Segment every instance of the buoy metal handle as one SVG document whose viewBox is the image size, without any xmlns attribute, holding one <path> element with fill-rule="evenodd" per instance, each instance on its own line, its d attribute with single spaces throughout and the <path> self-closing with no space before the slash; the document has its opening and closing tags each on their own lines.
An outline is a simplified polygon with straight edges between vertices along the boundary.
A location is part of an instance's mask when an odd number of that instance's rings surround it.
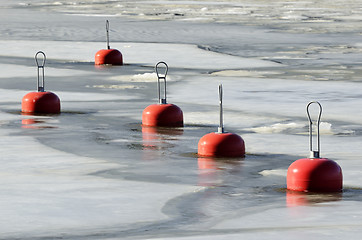
<svg viewBox="0 0 362 240">
<path fill-rule="evenodd" d="M 158 96 L 159 104 L 166 104 L 166 77 L 168 70 L 168 66 L 165 62 L 161 61 L 156 64 L 155 69 L 157 76 L 158 79 L 157 83 L 158 89 Z M 160 81 L 163 80 L 164 82 L 164 98 L 161 98 L 161 85 Z M 160 74 L 160 65 L 164 65 L 165 70 L 163 74 Z"/>
<path fill-rule="evenodd" d="M 310 158 L 320 158 L 320 128 L 319 128 L 322 111 L 322 107 L 320 103 L 316 101 L 312 101 L 307 104 L 307 113 L 309 121 L 309 131 L 310 149 Z M 309 108 L 313 103 L 314 103 L 318 104 L 319 108 L 319 112 L 316 123 L 317 131 L 317 151 L 313 150 L 313 136 L 312 131 L 313 122 L 311 118 Z"/>
<path fill-rule="evenodd" d="M 219 88 L 219 118 L 220 116 L 219 123 L 218 132 L 216 133 L 224 133 L 223 118 L 223 105 L 222 107 L 223 99 L 223 93 L 222 84 L 220 84 L 218 90 Z"/>
<path fill-rule="evenodd" d="M 44 73 L 44 69 L 46 58 L 46 56 L 44 52 L 40 51 L 38 51 L 35 56 L 35 60 L 37 65 L 37 88 L 38 92 L 43 92 L 45 91 L 44 86 L 44 79 L 45 81 Z M 38 59 L 38 55 L 42 55 L 42 60 L 40 60 Z M 40 71 L 42 76 L 40 78 Z M 41 68 L 41 72 L 40 70 Z"/>
<path fill-rule="evenodd" d="M 109 22 L 110 21 L 106 20 L 106 37 L 107 45 L 107 49 L 110 49 L 109 38 Z"/>
</svg>

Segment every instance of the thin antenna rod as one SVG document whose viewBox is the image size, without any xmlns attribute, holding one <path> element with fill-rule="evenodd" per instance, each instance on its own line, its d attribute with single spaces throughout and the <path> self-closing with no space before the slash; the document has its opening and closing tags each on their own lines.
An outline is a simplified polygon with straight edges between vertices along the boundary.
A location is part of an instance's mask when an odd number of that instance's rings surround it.
<svg viewBox="0 0 362 240">
<path fill-rule="evenodd" d="M 320 158 L 320 122 L 322 111 L 322 107 L 320 103 L 316 101 L 311 101 L 313 102 L 309 102 L 307 106 L 307 113 L 309 121 L 309 133 L 310 151 L 310 158 Z M 310 115 L 309 108 L 311 104 L 312 104 L 314 103 L 318 104 L 319 108 L 319 112 L 318 117 L 316 122 L 317 132 L 317 151 L 314 151 L 313 148 L 313 136 L 312 132 L 313 132 L 312 128 L 313 122 Z"/>
<path fill-rule="evenodd" d="M 40 51 L 38 51 L 35 56 L 35 60 L 37 65 L 37 91 L 40 92 L 44 92 L 45 90 L 45 80 L 44 69 L 46 58 L 46 56 L 44 52 Z M 43 55 L 43 56 L 41 63 L 38 59 L 38 56 L 39 54 Z M 42 70 L 41 73 L 42 73 L 40 78 L 40 69 Z"/>
<path fill-rule="evenodd" d="M 165 104 L 167 103 L 166 98 L 166 77 L 168 70 L 168 65 L 164 62 L 161 61 L 156 64 L 155 69 L 157 75 L 158 81 L 157 79 L 158 92 L 158 96 L 159 104 Z M 164 98 L 161 98 L 161 91 L 160 82 L 163 78 L 164 82 Z M 161 65 L 162 63 L 165 67 L 165 70 L 163 75 L 162 76 L 159 72 L 159 65 Z"/>
<path fill-rule="evenodd" d="M 220 84 L 219 87 L 219 118 L 220 116 L 218 131 L 217 133 L 224 133 L 223 118 L 223 104 L 222 106 L 223 100 L 223 93 L 222 84 Z"/>
<path fill-rule="evenodd" d="M 106 20 L 106 31 L 107 45 L 107 49 L 110 49 L 109 38 L 109 22 L 110 21 Z"/>
</svg>

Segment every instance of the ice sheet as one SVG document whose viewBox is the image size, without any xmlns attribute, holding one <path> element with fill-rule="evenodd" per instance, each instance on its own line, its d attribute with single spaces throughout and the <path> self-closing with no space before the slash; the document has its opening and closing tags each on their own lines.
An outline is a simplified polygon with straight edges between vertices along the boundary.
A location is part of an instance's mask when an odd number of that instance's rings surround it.
<svg viewBox="0 0 362 240">
<path fill-rule="evenodd" d="M 201 49 L 196 46 L 180 44 L 139 43 L 113 43 L 111 47 L 120 50 L 124 56 L 124 62 L 128 64 L 141 64 L 147 66 L 154 66 L 156 62 L 163 61 L 167 62 L 169 66 L 174 68 L 219 69 L 247 68 L 270 67 L 280 65 L 273 62 L 265 61 L 256 59 L 236 57 L 207 51 Z M 0 46 L 4 46 L 2 53 L 3 56 L 19 57 L 29 56 L 29 58 L 36 54 L 33 53 L 39 51 L 44 51 L 49 59 L 53 59 L 71 61 L 94 62 L 94 57 L 97 51 L 105 47 L 99 43 L 69 42 L 64 41 L 60 42 L 48 41 L 19 41 L 15 42 L 9 41 L 0 41 Z M 16 66 L 14 66 L 8 70 L 15 70 Z M 73 73 L 66 73 L 65 76 L 69 74 L 76 75 Z M 22 46 L 20 52 L 18 45 Z M 59 45 L 61 45 L 61 51 L 59 51 Z M 21 73 L 25 70 L 20 69 Z"/>
<path fill-rule="evenodd" d="M 11 136 L 13 131 L 1 130 L 1 142 L 2 168 L 0 177 L 3 184 L 0 188 L 2 195 L 0 206 L 2 210 L 1 226 L 0 231 L 2 236 L 8 238 L 24 236 L 30 234 L 34 236 L 40 236 L 63 232 L 76 231 L 92 231 L 96 229 L 107 228 L 132 222 L 146 223 L 147 222 L 164 220 L 168 217 L 161 213 L 161 209 L 168 199 L 196 190 L 198 187 L 173 184 L 161 184 L 129 181 L 122 179 L 109 179 L 96 176 L 96 172 L 124 168 L 122 164 L 112 163 L 99 159 L 81 157 L 52 149 L 41 144 L 32 137 L 24 136 Z M 2 113 L 2 119 L 7 116 Z"/>
</svg>

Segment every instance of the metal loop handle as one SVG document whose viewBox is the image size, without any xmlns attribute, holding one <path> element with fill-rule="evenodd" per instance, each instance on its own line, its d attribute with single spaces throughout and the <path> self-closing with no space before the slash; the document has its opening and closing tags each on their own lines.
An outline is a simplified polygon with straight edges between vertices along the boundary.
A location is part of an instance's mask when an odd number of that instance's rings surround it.
<svg viewBox="0 0 362 240">
<path fill-rule="evenodd" d="M 219 118 L 220 116 L 219 123 L 218 132 L 216 133 L 224 133 L 223 118 L 223 93 L 222 84 L 220 84 L 218 90 L 219 88 Z"/>
<path fill-rule="evenodd" d="M 166 104 L 166 78 L 168 70 L 168 66 L 165 62 L 161 61 L 156 64 L 155 69 L 157 75 L 158 81 L 157 79 L 158 92 L 158 96 L 159 104 Z M 163 79 L 164 81 L 164 98 L 161 98 L 161 93 L 160 80 Z M 164 65 L 165 69 L 165 70 L 162 76 L 159 72 L 160 65 Z"/>
<path fill-rule="evenodd" d="M 307 104 L 307 108 L 306 108 L 309 121 L 309 129 L 310 147 L 310 158 L 320 158 L 320 126 L 319 128 L 322 111 L 322 107 L 320 103 L 316 101 L 312 101 Z M 313 122 L 310 115 L 309 108 L 313 103 L 314 103 L 318 104 L 319 108 L 319 112 L 318 117 L 316 122 L 317 132 L 317 151 L 314 151 L 313 148 L 313 144 L 312 139 L 313 141 L 312 130 L 313 132 L 312 128 Z"/>
<path fill-rule="evenodd" d="M 109 40 L 109 22 L 110 21 L 106 20 L 106 37 L 107 45 L 107 49 L 110 49 Z"/>
<path fill-rule="evenodd" d="M 45 91 L 44 87 L 45 77 L 44 73 L 44 69 L 46 58 L 46 56 L 44 52 L 40 51 L 38 51 L 35 56 L 35 60 L 37 65 L 37 88 L 38 92 L 43 92 Z M 39 61 L 38 59 L 38 55 L 42 55 L 43 57 L 42 61 Z M 40 79 L 40 69 L 42 69 L 42 76 Z"/>
</svg>

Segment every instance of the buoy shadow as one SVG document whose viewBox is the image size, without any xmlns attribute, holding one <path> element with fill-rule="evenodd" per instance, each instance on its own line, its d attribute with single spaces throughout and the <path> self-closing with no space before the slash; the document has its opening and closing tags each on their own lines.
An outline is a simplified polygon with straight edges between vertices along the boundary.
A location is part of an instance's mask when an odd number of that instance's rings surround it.
<svg viewBox="0 0 362 240">
<path fill-rule="evenodd" d="M 362 188 L 358 187 L 356 187 L 344 186 L 343 190 L 342 191 L 343 195 L 343 199 L 345 200 L 358 201 L 362 201 Z"/>
<path fill-rule="evenodd" d="M 240 176 L 243 167 L 243 163 L 242 158 L 224 158 L 202 157 L 197 157 L 198 179 L 198 185 L 203 186 L 210 187 L 214 187 L 227 185 L 230 183 L 228 179 L 234 176 Z"/>
<path fill-rule="evenodd" d="M 58 128 L 57 126 L 53 126 L 49 125 L 49 121 L 54 120 L 54 116 L 55 117 L 70 115 L 89 114 L 89 112 L 71 111 L 66 111 L 59 113 L 28 113 L 20 111 L 10 111 L 7 113 L 18 115 L 20 115 L 26 117 L 21 119 L 21 127 L 27 129 L 45 129 Z"/>
<path fill-rule="evenodd" d="M 64 115 L 78 115 L 87 114 L 96 113 L 94 112 L 75 111 L 62 111 L 59 113 L 30 113 L 24 112 L 17 110 L 11 110 L 5 112 L 16 115 L 31 116 L 43 116 L 50 117 Z"/>
<path fill-rule="evenodd" d="M 100 70 L 100 71 L 109 69 L 117 67 L 124 67 L 124 65 L 117 65 L 107 64 L 104 64 L 100 65 L 94 65 L 94 67 L 96 70 Z M 95 64 L 94 61 L 93 64 Z"/>
<path fill-rule="evenodd" d="M 243 162 L 244 158 L 222 158 L 206 157 L 202 157 L 198 156 L 197 158 L 198 164 L 199 169 L 223 169 L 225 165 L 239 165 Z"/>
<path fill-rule="evenodd" d="M 153 127 L 145 126 L 141 125 L 142 139 L 142 145 L 143 149 L 154 150 L 158 150 L 172 147 L 172 144 L 170 144 L 170 140 L 171 141 L 177 140 L 176 136 L 180 136 L 183 135 L 183 128 L 158 127 Z"/>
<path fill-rule="evenodd" d="M 49 124 L 46 120 L 48 119 L 42 118 L 26 118 L 21 120 L 21 125 L 22 123 L 21 128 L 28 129 L 44 129 L 59 128 L 56 126 L 47 125 Z"/>
<path fill-rule="evenodd" d="M 314 205 L 320 203 L 332 202 L 341 201 L 343 198 L 343 192 L 320 193 L 316 192 L 306 192 L 294 191 L 286 189 L 285 188 L 286 198 L 286 206 L 288 207 L 305 206 L 309 206 Z"/>
</svg>

